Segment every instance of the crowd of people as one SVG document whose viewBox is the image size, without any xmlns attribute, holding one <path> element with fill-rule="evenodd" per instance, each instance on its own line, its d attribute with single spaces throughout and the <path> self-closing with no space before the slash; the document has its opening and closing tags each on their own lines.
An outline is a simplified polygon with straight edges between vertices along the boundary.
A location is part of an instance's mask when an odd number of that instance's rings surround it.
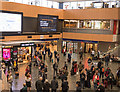
<svg viewBox="0 0 120 92">
<path fill-rule="evenodd" d="M 81 92 L 83 89 L 88 88 L 92 88 L 92 86 L 94 87 L 94 91 L 99 92 L 105 92 L 105 89 L 109 89 L 107 90 L 113 89 L 113 85 L 120 87 L 120 66 L 118 69 L 116 73 L 116 75 L 114 75 L 112 71 L 109 67 L 109 64 L 108 64 L 111 58 L 110 53 L 104 56 L 105 65 L 104 67 L 104 63 L 100 57 L 100 51 L 96 52 L 99 54 L 97 55 L 98 59 L 97 62 L 98 60 L 97 67 L 94 63 L 92 59 L 95 57 L 95 53 L 92 49 L 91 54 L 91 61 L 90 63 L 88 58 L 88 61 L 89 67 L 86 68 L 84 65 L 83 60 L 84 57 L 83 56 L 84 53 L 81 51 L 79 52 L 80 56 L 80 60 L 79 61 L 75 61 L 71 59 L 72 53 L 73 52 L 69 51 L 68 56 L 67 63 L 65 60 L 64 65 L 62 68 L 59 68 L 60 56 L 57 51 L 54 51 L 54 59 L 56 60 L 53 60 L 53 54 L 50 49 L 51 48 L 45 48 L 41 51 L 42 48 L 38 50 L 40 51 L 36 51 L 34 58 L 35 60 L 34 65 L 32 61 L 30 61 L 25 70 L 25 83 L 23 84 L 23 88 L 19 91 L 24 92 L 30 92 L 31 90 L 32 82 L 32 78 L 31 74 L 32 74 L 31 68 L 33 67 L 37 67 L 39 71 L 39 77 L 37 81 L 36 81 L 34 85 L 35 85 L 37 92 L 51 92 L 49 91 L 55 92 L 59 89 L 59 90 L 62 90 L 62 92 L 67 92 L 69 89 L 68 75 L 71 74 L 71 76 L 80 74 L 79 75 L 79 78 L 77 82 L 76 80 L 76 92 Z M 48 55 L 49 59 L 48 63 L 49 62 L 51 62 L 53 65 L 53 78 L 51 81 L 47 79 L 49 75 L 47 75 L 49 70 L 48 71 L 48 67 L 45 62 L 46 62 L 46 55 Z M 11 85 L 11 89 L 12 87 L 13 77 L 11 71 L 9 70 L 7 74 L 8 74 L 7 77 L 8 81 Z M 68 68 L 68 64 L 71 63 L 72 61 L 72 67 L 70 71 Z M 65 49 L 62 50 L 63 56 L 65 56 L 67 54 Z M 60 85 L 58 82 L 59 78 L 60 79 L 62 83 Z M 4 70 L 6 69 L 4 64 L 2 65 Z M 19 76 L 18 72 L 17 74 L 16 72 L 16 76 Z M 61 86 L 61 89 L 58 87 Z"/>
</svg>

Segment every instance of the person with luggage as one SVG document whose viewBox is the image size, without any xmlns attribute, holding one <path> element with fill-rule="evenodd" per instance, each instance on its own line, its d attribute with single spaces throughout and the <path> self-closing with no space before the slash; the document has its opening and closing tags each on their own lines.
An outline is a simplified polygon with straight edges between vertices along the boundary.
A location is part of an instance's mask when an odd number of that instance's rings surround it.
<svg viewBox="0 0 120 92">
<path fill-rule="evenodd" d="M 43 78 L 41 77 L 40 76 L 39 80 L 36 81 L 35 86 L 37 90 L 37 92 L 42 92 L 43 90 L 43 81 L 42 83 Z"/>
<path fill-rule="evenodd" d="M 57 75 L 58 65 L 56 61 L 53 65 L 54 72 L 54 76 Z M 55 75 L 55 73 L 56 73 L 56 74 Z"/>
<path fill-rule="evenodd" d="M 51 82 L 51 87 L 52 91 L 50 92 L 56 92 L 58 88 L 58 81 L 57 81 L 55 76 L 54 76 L 52 81 Z"/>
<path fill-rule="evenodd" d="M 85 84 L 85 75 L 84 70 L 82 70 L 80 76 L 80 78 L 81 88 L 83 88 L 84 90 L 85 86 L 84 88 Z"/>
<path fill-rule="evenodd" d="M 68 92 L 69 87 L 68 83 L 67 78 L 65 78 L 62 83 L 61 88 L 62 86 L 62 92 Z"/>
</svg>

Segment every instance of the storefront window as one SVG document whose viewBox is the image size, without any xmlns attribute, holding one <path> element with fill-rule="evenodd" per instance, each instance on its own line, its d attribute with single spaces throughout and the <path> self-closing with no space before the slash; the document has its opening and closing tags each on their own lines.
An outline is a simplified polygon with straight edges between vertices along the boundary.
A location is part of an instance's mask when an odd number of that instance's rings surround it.
<svg viewBox="0 0 120 92">
<path fill-rule="evenodd" d="M 91 20 L 64 20 L 64 28 L 76 28 L 89 29 L 110 29 L 110 21 L 109 20 L 107 21 Z"/>
</svg>

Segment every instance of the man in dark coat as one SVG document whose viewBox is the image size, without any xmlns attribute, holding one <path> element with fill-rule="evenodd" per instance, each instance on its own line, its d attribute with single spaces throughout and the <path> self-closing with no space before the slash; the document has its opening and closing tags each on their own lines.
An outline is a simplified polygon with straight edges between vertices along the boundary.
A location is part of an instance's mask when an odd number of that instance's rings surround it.
<svg viewBox="0 0 120 92">
<path fill-rule="evenodd" d="M 46 79 L 44 84 L 43 87 L 43 92 L 50 92 L 50 88 L 51 86 L 47 79 Z"/>
<path fill-rule="evenodd" d="M 42 92 L 43 88 L 43 85 L 42 80 L 43 80 L 41 76 L 40 79 L 38 81 L 37 80 L 35 84 L 37 91 L 38 92 Z"/>
<path fill-rule="evenodd" d="M 56 78 L 55 76 L 51 82 L 51 86 L 52 92 L 56 92 L 56 91 L 58 87 L 58 80 L 57 82 Z"/>
<path fill-rule="evenodd" d="M 62 86 L 62 92 L 67 92 L 69 88 L 67 78 L 65 78 L 65 79 L 62 83 L 61 88 Z"/>
</svg>

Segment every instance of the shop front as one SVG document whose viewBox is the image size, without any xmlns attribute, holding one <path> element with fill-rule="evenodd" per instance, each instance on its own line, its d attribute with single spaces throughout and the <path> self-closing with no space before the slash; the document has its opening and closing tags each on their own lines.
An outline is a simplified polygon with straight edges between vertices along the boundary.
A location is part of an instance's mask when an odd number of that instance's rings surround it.
<svg viewBox="0 0 120 92">
<path fill-rule="evenodd" d="M 73 41 L 69 40 L 65 40 L 64 38 L 63 43 L 63 47 L 67 49 L 66 50 L 68 53 L 71 49 L 73 53 L 76 53 L 80 51 L 80 49 L 85 53 L 90 53 L 92 49 L 96 51 L 98 50 L 98 43 L 97 42 L 89 41 L 85 41 L 79 40 L 81 41 L 77 40 L 71 40 Z"/>
<path fill-rule="evenodd" d="M 32 61 L 33 58 L 32 57 L 34 56 L 35 52 L 34 48 L 35 50 L 35 44 L 33 43 L 22 43 L 18 48 L 17 46 L 18 55 L 17 53 L 18 63 L 22 63 L 20 62 L 25 63 L 27 63 L 31 61 Z"/>
</svg>

